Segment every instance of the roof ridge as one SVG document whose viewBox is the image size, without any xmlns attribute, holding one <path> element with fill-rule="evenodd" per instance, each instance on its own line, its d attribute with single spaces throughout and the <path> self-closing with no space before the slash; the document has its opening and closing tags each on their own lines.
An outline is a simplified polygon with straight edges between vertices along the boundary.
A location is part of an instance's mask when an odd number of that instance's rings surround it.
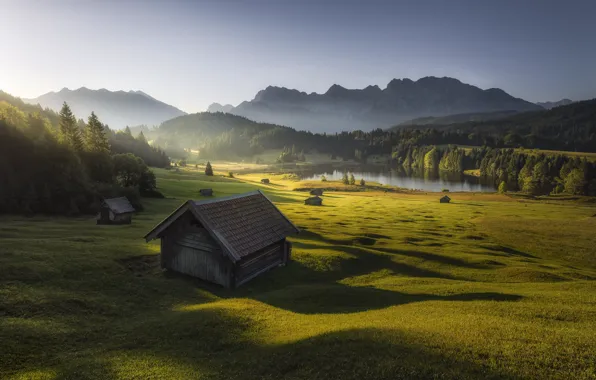
<svg viewBox="0 0 596 380">
<path fill-rule="evenodd" d="M 236 194 L 229 196 L 212 199 L 202 200 L 191 200 L 194 204 L 195 205 L 201 205 L 206 204 L 215 203 L 228 200 L 241 198 L 249 196 L 256 195 L 260 193 L 262 194 L 259 190 L 255 190 L 246 193 Z"/>
</svg>

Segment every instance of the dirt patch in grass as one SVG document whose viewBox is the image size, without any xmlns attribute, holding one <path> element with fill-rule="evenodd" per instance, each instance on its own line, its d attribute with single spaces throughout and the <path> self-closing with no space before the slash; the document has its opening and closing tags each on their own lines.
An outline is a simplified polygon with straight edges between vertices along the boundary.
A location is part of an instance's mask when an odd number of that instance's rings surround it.
<svg viewBox="0 0 596 380">
<path fill-rule="evenodd" d="M 380 234 L 368 233 L 363 236 L 375 239 L 391 239 L 391 237 L 389 236 L 384 235 Z"/>
<path fill-rule="evenodd" d="M 405 237 L 404 240 L 404 242 L 408 243 L 413 244 L 425 241 L 426 239 L 414 237 Z"/>
<path fill-rule="evenodd" d="M 481 240 L 485 240 L 485 237 L 484 237 L 480 235 L 476 235 L 468 234 L 469 235 L 464 235 L 461 237 L 462 239 L 471 240 L 476 240 L 480 241 Z"/>
<path fill-rule="evenodd" d="M 490 266 L 505 266 L 506 264 L 493 260 L 487 259 L 488 260 L 484 260 L 478 261 L 478 264 Z"/>
<path fill-rule="evenodd" d="M 425 244 L 424 245 L 424 246 L 431 247 L 441 247 L 445 245 L 446 245 L 446 243 L 432 242 L 431 243 Z"/>
</svg>

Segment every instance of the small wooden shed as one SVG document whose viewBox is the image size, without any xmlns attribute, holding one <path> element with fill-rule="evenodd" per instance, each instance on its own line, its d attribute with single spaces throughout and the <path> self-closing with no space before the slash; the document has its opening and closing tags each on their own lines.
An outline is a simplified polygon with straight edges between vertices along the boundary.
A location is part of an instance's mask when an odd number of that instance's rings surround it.
<svg viewBox="0 0 596 380">
<path fill-rule="evenodd" d="M 286 263 L 290 259 L 291 245 L 286 240 L 287 236 L 298 233 L 299 229 L 260 191 L 209 200 L 198 201 L 188 200 L 145 236 L 147 242 L 157 238 L 161 238 L 161 266 L 166 269 L 190 275 L 229 288 L 237 287 L 265 272 Z"/>
<path fill-rule="evenodd" d="M 322 200 L 320 197 L 316 196 L 308 198 L 305 201 L 305 205 L 312 205 L 321 206 L 322 204 Z"/>
<path fill-rule="evenodd" d="M 213 190 L 211 189 L 200 189 L 199 192 L 201 196 L 213 196 Z"/>
<path fill-rule="evenodd" d="M 270 182 L 270 180 L 268 179 L 261 179 L 261 183 L 265 184 L 269 184 Z"/>
<path fill-rule="evenodd" d="M 310 195 L 318 196 L 322 196 L 323 194 L 323 189 L 314 189 L 310 191 Z"/>
<path fill-rule="evenodd" d="M 446 195 L 440 198 L 440 203 L 449 203 L 451 200 L 452 199 L 448 196 Z"/>
<path fill-rule="evenodd" d="M 130 224 L 132 221 L 132 215 L 135 211 L 134 207 L 130 203 L 126 197 L 116 198 L 106 199 L 102 202 L 100 210 L 97 216 L 97 224 L 117 225 L 118 224 Z"/>
</svg>

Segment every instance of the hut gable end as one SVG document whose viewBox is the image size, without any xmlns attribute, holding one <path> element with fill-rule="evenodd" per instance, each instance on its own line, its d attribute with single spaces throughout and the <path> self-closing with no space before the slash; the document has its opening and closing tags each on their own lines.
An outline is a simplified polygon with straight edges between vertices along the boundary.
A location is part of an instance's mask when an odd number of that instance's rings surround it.
<svg viewBox="0 0 596 380">
<path fill-rule="evenodd" d="M 135 212 L 134 208 L 126 197 L 121 197 L 119 198 L 105 199 L 103 203 L 106 207 L 110 209 L 114 214 L 122 214 Z"/>
</svg>

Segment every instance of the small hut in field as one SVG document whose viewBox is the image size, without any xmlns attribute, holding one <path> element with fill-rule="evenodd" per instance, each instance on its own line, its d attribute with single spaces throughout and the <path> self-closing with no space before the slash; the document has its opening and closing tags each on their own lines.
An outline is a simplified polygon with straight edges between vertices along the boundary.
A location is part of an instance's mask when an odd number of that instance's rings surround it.
<svg viewBox="0 0 596 380">
<path fill-rule="evenodd" d="M 130 224 L 132 221 L 132 215 L 135 211 L 134 207 L 130 203 L 126 197 L 106 199 L 102 202 L 97 218 L 97 224 L 115 225 L 120 224 Z"/>
<path fill-rule="evenodd" d="M 322 200 L 320 197 L 316 196 L 308 198 L 305 201 L 305 205 L 310 205 L 321 206 L 322 204 Z"/>
<path fill-rule="evenodd" d="M 317 196 L 322 196 L 323 194 L 323 190 L 321 189 L 314 189 L 310 191 L 310 195 Z"/>
<path fill-rule="evenodd" d="M 210 189 L 200 189 L 199 191 L 200 195 L 205 197 L 208 196 L 213 196 L 213 190 L 209 188 Z"/>
<path fill-rule="evenodd" d="M 237 287 L 265 272 L 286 263 L 291 256 L 291 244 L 285 240 L 287 236 L 298 233 L 299 229 L 259 190 L 249 193 L 209 200 L 195 201 L 191 200 L 187 201 L 145 236 L 147 242 L 157 238 L 161 239 L 161 266 L 166 269 L 190 275 L 229 288 Z"/>
<path fill-rule="evenodd" d="M 264 184 L 269 184 L 270 182 L 270 180 L 268 179 L 261 179 L 261 183 Z"/>
<path fill-rule="evenodd" d="M 450 197 L 445 195 L 446 196 L 441 197 L 440 199 L 440 203 L 448 203 L 452 200 L 451 199 Z"/>
</svg>

